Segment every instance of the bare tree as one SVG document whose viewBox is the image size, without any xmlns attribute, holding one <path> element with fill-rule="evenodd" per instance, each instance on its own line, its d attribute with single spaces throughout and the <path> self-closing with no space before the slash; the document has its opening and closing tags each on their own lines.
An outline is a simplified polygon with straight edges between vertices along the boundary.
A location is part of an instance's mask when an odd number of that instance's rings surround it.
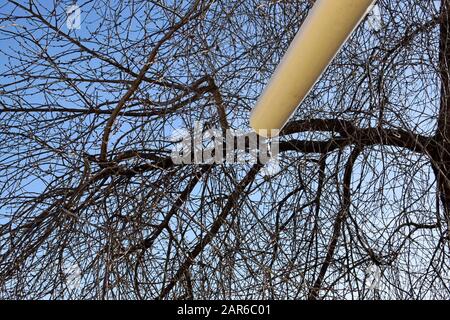
<svg viewBox="0 0 450 320">
<path fill-rule="evenodd" d="M 310 0 L 207 0 L 185 1 L 147 0 L 80 0 L 81 16 L 80 29 L 68 29 L 66 9 L 72 1 L 24 1 L 4 0 L 0 2 L 0 298 L 189 299 L 243 298 L 304 299 L 448 299 L 450 295 L 450 68 L 450 0 L 378 0 L 383 28 L 375 30 L 363 22 L 283 131 L 280 140 L 280 172 L 267 176 L 261 163 L 175 165 L 170 156 L 174 141 L 169 137 L 176 128 L 192 128 L 197 120 L 209 127 L 246 129 L 251 108 L 314 2 Z M 379 271 L 376 287 L 369 281 L 373 268 Z"/>
</svg>

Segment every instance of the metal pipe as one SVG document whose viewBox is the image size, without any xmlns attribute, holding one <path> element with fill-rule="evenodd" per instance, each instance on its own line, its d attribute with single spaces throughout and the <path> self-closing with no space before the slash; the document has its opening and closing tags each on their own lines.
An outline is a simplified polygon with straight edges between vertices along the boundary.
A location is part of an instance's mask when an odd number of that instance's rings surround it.
<svg viewBox="0 0 450 320">
<path fill-rule="evenodd" d="M 281 130 L 286 123 L 304 99 L 356 27 L 362 20 L 375 0 L 317 0 L 274 73 L 269 83 L 264 90 L 250 116 L 250 125 L 258 133 L 265 136 L 270 134 L 271 130 Z"/>
</svg>

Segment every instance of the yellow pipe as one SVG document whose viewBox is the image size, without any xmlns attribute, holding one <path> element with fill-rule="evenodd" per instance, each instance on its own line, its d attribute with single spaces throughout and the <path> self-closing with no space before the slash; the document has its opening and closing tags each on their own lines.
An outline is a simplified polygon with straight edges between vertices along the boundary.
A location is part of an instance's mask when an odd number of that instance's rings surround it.
<svg viewBox="0 0 450 320">
<path fill-rule="evenodd" d="M 375 0 L 317 0 L 307 18 L 291 44 L 289 48 L 251 113 L 250 120 L 251 127 L 258 133 L 265 136 L 270 135 L 271 130 L 281 130 L 286 123 L 317 81 L 356 27 L 357 27 Z"/>
</svg>

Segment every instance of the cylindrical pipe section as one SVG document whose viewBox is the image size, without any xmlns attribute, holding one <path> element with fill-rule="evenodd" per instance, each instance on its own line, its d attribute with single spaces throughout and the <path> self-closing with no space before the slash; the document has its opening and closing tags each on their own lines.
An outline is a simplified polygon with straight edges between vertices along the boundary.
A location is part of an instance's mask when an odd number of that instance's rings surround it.
<svg viewBox="0 0 450 320">
<path fill-rule="evenodd" d="M 276 70 L 269 83 L 260 97 L 250 116 L 250 125 L 259 135 L 266 135 L 273 130 L 281 130 L 286 123 L 317 81 L 356 27 L 357 27 L 375 0 L 317 0 L 312 9 Z"/>
</svg>

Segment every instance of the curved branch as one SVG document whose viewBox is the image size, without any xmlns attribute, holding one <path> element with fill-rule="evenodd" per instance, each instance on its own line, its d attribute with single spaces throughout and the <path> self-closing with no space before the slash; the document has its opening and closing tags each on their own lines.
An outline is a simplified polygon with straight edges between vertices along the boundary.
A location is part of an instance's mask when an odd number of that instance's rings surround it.
<svg viewBox="0 0 450 320">
<path fill-rule="evenodd" d="M 106 161 L 107 151 L 107 147 L 112 127 L 119 113 L 125 105 L 125 104 L 134 94 L 143 80 L 147 72 L 153 63 L 157 55 L 159 50 L 163 44 L 171 38 L 176 31 L 177 31 L 183 26 L 190 20 L 192 15 L 196 10 L 200 0 L 197 0 L 192 6 L 188 13 L 163 36 L 158 42 L 153 49 L 149 55 L 145 64 L 139 73 L 137 77 L 133 82 L 133 83 L 125 94 L 120 100 L 118 104 L 112 113 L 107 123 L 102 137 L 100 158 L 102 161 Z"/>
<path fill-rule="evenodd" d="M 319 297 L 319 293 L 326 273 L 332 261 L 337 245 L 337 243 L 341 234 L 342 225 L 348 215 L 351 202 L 351 178 L 354 164 L 361 152 L 361 148 L 357 147 L 352 152 L 347 162 L 345 169 L 343 181 L 343 202 L 340 211 L 336 217 L 333 227 L 333 233 L 328 248 L 326 256 L 323 262 L 318 276 L 313 286 L 310 290 L 308 296 L 308 300 L 315 300 Z"/>
<path fill-rule="evenodd" d="M 228 200 L 221 213 L 214 221 L 211 226 L 206 235 L 201 239 L 199 241 L 191 252 L 189 252 L 186 259 L 182 264 L 172 279 L 167 286 L 163 288 L 157 299 L 163 299 L 170 292 L 181 277 L 190 267 L 193 263 L 195 259 L 212 240 L 226 221 L 226 219 L 233 208 L 235 208 L 239 199 L 246 187 L 252 183 L 262 166 L 261 164 L 255 164 L 241 182 L 237 186 L 235 190 L 229 195 Z"/>
<path fill-rule="evenodd" d="M 285 135 L 290 135 L 295 133 L 308 132 L 337 132 L 341 136 L 325 141 L 315 141 L 293 140 L 280 142 L 280 151 L 286 151 L 295 150 L 310 153 L 325 153 L 340 148 L 354 144 L 362 146 L 379 145 L 394 146 L 425 154 L 430 154 L 434 153 L 435 143 L 434 138 L 413 133 L 409 131 L 397 129 L 388 129 L 376 127 L 363 128 L 359 128 L 349 121 L 337 119 L 308 119 L 310 120 L 293 121 L 287 124 L 280 134 Z"/>
</svg>

